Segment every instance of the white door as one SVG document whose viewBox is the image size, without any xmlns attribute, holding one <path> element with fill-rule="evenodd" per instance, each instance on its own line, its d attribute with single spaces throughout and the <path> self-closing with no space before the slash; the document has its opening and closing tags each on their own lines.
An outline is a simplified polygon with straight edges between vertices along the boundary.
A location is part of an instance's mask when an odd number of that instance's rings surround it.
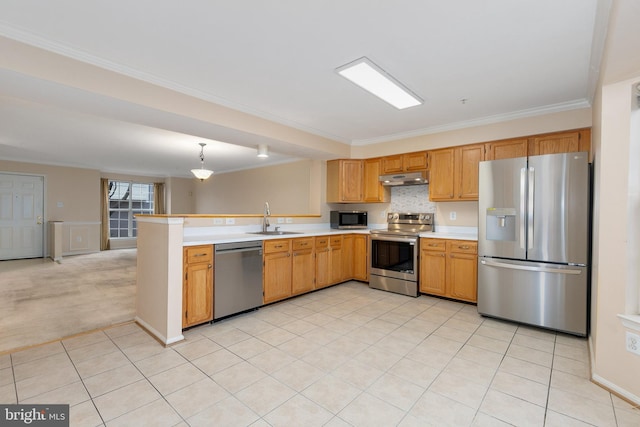
<svg viewBox="0 0 640 427">
<path fill-rule="evenodd" d="M 0 260 L 43 257 L 43 235 L 44 231 L 43 216 L 44 180 L 42 176 L 7 174 L 0 174 Z"/>
</svg>

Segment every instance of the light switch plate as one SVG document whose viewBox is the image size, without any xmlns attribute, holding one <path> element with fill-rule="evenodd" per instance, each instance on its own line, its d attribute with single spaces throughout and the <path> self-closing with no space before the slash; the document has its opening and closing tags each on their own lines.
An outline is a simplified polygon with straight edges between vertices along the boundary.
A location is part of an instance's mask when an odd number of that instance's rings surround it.
<svg viewBox="0 0 640 427">
<path fill-rule="evenodd" d="M 277 218 L 277 223 L 279 224 L 283 224 L 285 221 L 285 219 L 280 217 L 281 218 Z"/>
<path fill-rule="evenodd" d="M 214 218 L 213 222 L 215 226 L 216 225 L 223 225 L 224 223 L 224 222 L 223 218 Z"/>
<path fill-rule="evenodd" d="M 293 219 L 291 218 L 286 218 L 286 223 L 289 224 L 293 223 Z"/>
<path fill-rule="evenodd" d="M 226 218 L 225 221 L 226 225 L 231 225 L 235 224 L 235 219 L 233 218 Z"/>
</svg>

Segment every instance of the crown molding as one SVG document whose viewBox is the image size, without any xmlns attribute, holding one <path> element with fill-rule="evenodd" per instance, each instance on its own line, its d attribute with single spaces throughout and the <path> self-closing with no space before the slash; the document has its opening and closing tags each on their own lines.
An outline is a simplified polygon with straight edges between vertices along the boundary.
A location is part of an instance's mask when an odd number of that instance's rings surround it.
<svg viewBox="0 0 640 427">
<path fill-rule="evenodd" d="M 466 128 L 475 127 L 509 121 L 517 119 L 549 114 L 591 107 L 590 103 L 586 98 L 572 101 L 528 109 L 469 120 L 419 129 L 413 131 L 387 135 L 385 136 L 367 139 L 352 140 L 351 145 L 356 146 L 361 146 L 392 141 L 410 138 L 425 135 L 457 130 Z"/>
</svg>

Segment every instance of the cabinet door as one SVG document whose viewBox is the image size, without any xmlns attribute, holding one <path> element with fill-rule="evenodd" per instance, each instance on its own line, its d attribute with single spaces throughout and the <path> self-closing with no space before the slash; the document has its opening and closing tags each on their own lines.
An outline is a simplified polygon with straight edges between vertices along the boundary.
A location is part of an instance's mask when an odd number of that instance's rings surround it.
<svg viewBox="0 0 640 427">
<path fill-rule="evenodd" d="M 379 176 L 381 175 L 381 159 L 378 158 L 374 159 L 366 159 L 363 163 L 363 202 L 385 202 L 385 191 L 384 187 L 379 180 Z"/>
<path fill-rule="evenodd" d="M 185 267 L 185 281 L 183 285 L 183 318 L 182 327 L 184 328 L 209 321 L 213 319 L 213 272 L 211 262 L 203 262 L 188 264 Z"/>
<path fill-rule="evenodd" d="M 479 170 L 479 162 L 484 160 L 484 144 L 475 144 L 456 148 L 456 171 L 457 199 L 464 200 L 478 200 L 479 194 L 478 176 Z"/>
<path fill-rule="evenodd" d="M 341 247 L 332 247 L 330 253 L 330 284 L 334 284 L 342 282 L 342 258 L 343 256 Z"/>
<path fill-rule="evenodd" d="M 477 302 L 477 256 L 473 254 L 454 253 L 450 253 L 447 259 L 447 268 L 448 274 L 449 290 L 451 297 L 471 302 Z"/>
<path fill-rule="evenodd" d="M 391 156 L 386 156 L 382 158 L 382 170 L 383 174 L 391 174 L 396 173 L 403 172 L 403 154 Z"/>
<path fill-rule="evenodd" d="M 315 286 L 315 260 L 313 250 L 310 249 L 293 251 L 292 270 L 292 294 L 294 295 L 314 290 Z"/>
<path fill-rule="evenodd" d="M 428 166 L 427 161 L 427 151 L 410 153 L 403 155 L 403 171 L 411 171 L 426 170 Z"/>
<path fill-rule="evenodd" d="M 316 289 L 325 287 L 330 284 L 330 251 L 328 247 L 325 247 L 320 249 L 316 249 L 315 257 L 316 261 L 316 281 L 315 285 Z"/>
<path fill-rule="evenodd" d="M 354 238 L 353 277 L 355 280 L 368 281 L 368 236 L 364 235 L 355 235 Z"/>
<path fill-rule="evenodd" d="M 344 160 L 342 163 L 341 195 L 342 194 L 341 200 L 345 202 L 357 202 L 362 201 L 362 167 L 363 163 L 362 160 Z"/>
<path fill-rule="evenodd" d="M 490 142 L 486 144 L 486 160 L 496 160 L 521 157 L 526 157 L 528 153 L 528 141 L 526 138 L 509 140 Z"/>
<path fill-rule="evenodd" d="M 448 287 L 449 296 L 453 298 L 460 299 L 472 302 L 476 302 L 477 298 L 477 242 L 473 241 L 453 240 L 447 240 L 447 252 L 448 256 L 447 261 Z"/>
<path fill-rule="evenodd" d="M 287 251 L 268 254 L 264 255 L 263 279 L 264 303 L 276 301 L 291 296 L 292 290 L 292 266 L 291 253 Z"/>
<path fill-rule="evenodd" d="M 424 293 L 439 295 L 445 295 L 446 291 L 446 252 L 421 249 L 420 254 L 420 276 L 419 280 L 420 286 L 420 291 Z"/>
<path fill-rule="evenodd" d="M 580 151 L 580 131 L 575 131 L 573 132 L 568 132 L 546 135 L 532 138 L 532 151 L 529 155 L 540 155 L 573 152 Z"/>
<path fill-rule="evenodd" d="M 454 148 L 444 149 L 431 151 L 430 155 L 431 159 L 430 170 L 429 196 L 431 201 L 444 201 L 454 199 Z"/>
<path fill-rule="evenodd" d="M 342 244 L 341 281 L 345 281 L 353 279 L 354 273 L 354 235 L 344 235 Z"/>
</svg>

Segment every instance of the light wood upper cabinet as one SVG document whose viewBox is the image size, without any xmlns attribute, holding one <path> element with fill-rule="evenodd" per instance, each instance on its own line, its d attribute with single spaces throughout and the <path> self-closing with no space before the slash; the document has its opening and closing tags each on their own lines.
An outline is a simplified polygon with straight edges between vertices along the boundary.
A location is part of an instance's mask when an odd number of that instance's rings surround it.
<svg viewBox="0 0 640 427">
<path fill-rule="evenodd" d="M 213 319 L 213 245 L 202 245 L 200 246 L 192 246 L 183 248 L 183 267 L 184 271 L 183 292 L 183 308 L 182 327 L 185 328 L 195 325 L 207 322 Z"/>
<path fill-rule="evenodd" d="M 425 150 L 420 152 L 409 153 L 390 156 L 386 156 L 382 158 L 382 174 L 389 174 L 424 170 L 428 169 L 428 154 Z"/>
<path fill-rule="evenodd" d="M 484 160 L 484 144 L 475 144 L 431 151 L 429 196 L 431 201 L 462 201 L 478 199 L 478 174 L 479 162 Z"/>
<path fill-rule="evenodd" d="M 371 203 L 388 201 L 388 192 L 379 180 L 379 177 L 382 173 L 382 159 L 377 158 L 363 160 L 363 202 Z"/>
<path fill-rule="evenodd" d="M 579 130 L 542 135 L 530 138 L 529 151 L 529 155 L 538 155 L 562 153 L 583 151 L 590 152 L 590 129 Z"/>
<path fill-rule="evenodd" d="M 479 163 L 484 160 L 484 144 L 475 144 L 455 148 L 455 178 L 456 192 L 454 200 L 478 200 L 479 194 L 479 185 L 478 181 L 479 167 Z"/>
<path fill-rule="evenodd" d="M 363 160 L 340 159 L 336 160 L 327 161 L 327 203 L 363 202 Z"/>
<path fill-rule="evenodd" d="M 454 186 L 454 169 L 455 157 L 453 148 L 434 150 L 430 152 L 431 163 L 430 166 L 430 173 L 429 192 L 430 200 L 452 200 L 454 197 L 455 184 Z"/>
<path fill-rule="evenodd" d="M 496 160 L 521 157 L 526 157 L 528 153 L 528 138 L 520 138 L 518 139 L 514 139 L 490 142 L 485 144 L 486 149 L 485 152 L 485 160 Z"/>
</svg>

